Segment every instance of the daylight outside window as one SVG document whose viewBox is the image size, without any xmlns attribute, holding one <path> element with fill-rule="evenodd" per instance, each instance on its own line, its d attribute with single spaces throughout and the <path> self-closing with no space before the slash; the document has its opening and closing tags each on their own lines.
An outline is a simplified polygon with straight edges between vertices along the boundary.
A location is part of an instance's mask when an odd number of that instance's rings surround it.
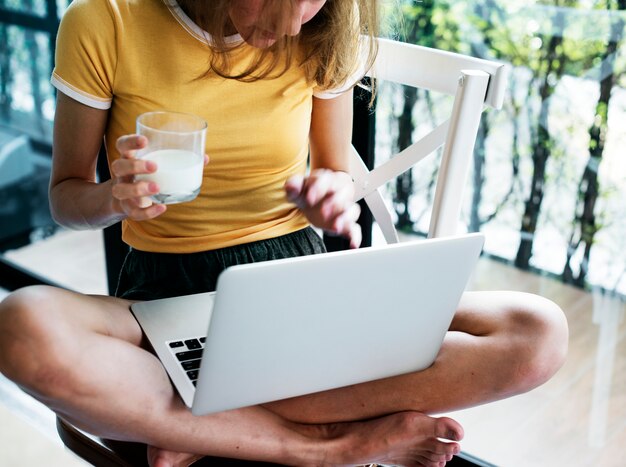
<svg viewBox="0 0 626 467">
<path fill-rule="evenodd" d="M 472 169 L 465 192 L 464 228 L 470 231 L 484 231 L 488 237 L 485 252 L 510 262 L 519 268 L 546 272 L 579 287 L 597 287 L 623 295 L 626 291 L 626 219 L 623 214 L 626 195 L 626 161 L 621 157 L 626 137 L 625 57 L 622 46 L 626 21 L 625 2 L 507 2 L 491 1 L 451 2 L 426 0 L 402 2 L 403 16 L 393 23 L 392 30 L 408 42 L 505 62 L 511 65 L 509 91 L 502 111 L 486 111 L 479 132 Z M 443 97 L 383 83 L 379 91 L 377 110 L 377 164 L 415 140 L 449 115 L 451 101 Z M 430 166 L 420 164 L 386 188 L 389 204 L 393 205 L 399 230 L 407 232 L 427 231 L 429 211 L 434 189 L 437 163 L 434 156 Z"/>
</svg>

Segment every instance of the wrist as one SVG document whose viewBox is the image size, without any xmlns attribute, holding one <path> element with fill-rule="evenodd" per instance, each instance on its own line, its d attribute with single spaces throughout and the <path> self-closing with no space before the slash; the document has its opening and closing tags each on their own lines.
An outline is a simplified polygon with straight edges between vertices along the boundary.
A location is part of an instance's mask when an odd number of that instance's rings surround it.
<svg viewBox="0 0 626 467">
<path fill-rule="evenodd" d="M 111 214 L 113 219 L 113 223 L 126 219 L 127 215 L 121 204 L 120 200 L 112 195 L 112 180 L 108 180 L 108 181 L 104 183 L 108 184 L 107 189 L 110 196 L 109 205 L 109 211 Z"/>
<path fill-rule="evenodd" d="M 353 180 L 353 178 L 351 174 L 348 170 L 334 170 L 335 172 L 344 174 L 352 180 Z"/>
</svg>

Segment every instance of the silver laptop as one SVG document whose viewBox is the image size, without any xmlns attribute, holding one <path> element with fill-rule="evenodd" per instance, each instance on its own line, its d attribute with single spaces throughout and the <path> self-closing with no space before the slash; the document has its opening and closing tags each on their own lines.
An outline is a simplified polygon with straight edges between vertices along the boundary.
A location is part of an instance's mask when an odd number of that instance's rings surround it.
<svg viewBox="0 0 626 467">
<path fill-rule="evenodd" d="M 480 233 L 461 236 L 411 242 L 229 267 L 219 276 L 216 292 L 136 303 L 131 309 L 184 401 L 196 416 L 306 394 L 424 369 L 433 363 L 465 287 L 479 256 L 484 240 Z"/>
</svg>

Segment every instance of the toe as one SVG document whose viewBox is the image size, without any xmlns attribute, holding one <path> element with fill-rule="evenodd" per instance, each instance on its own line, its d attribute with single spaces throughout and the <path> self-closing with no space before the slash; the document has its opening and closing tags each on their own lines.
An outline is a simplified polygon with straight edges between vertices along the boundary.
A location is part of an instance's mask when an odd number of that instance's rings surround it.
<svg viewBox="0 0 626 467">
<path fill-rule="evenodd" d="M 411 465 L 415 465 L 421 467 L 441 467 L 445 466 L 445 461 L 441 462 L 433 461 L 428 458 L 424 456 L 417 456 L 415 459 L 415 463 Z"/>
<path fill-rule="evenodd" d="M 464 432 L 462 427 L 459 423 L 452 419 L 447 417 L 441 417 L 436 420 L 435 429 L 435 437 L 444 439 L 453 440 L 457 441 L 462 439 L 464 435 Z"/>
</svg>

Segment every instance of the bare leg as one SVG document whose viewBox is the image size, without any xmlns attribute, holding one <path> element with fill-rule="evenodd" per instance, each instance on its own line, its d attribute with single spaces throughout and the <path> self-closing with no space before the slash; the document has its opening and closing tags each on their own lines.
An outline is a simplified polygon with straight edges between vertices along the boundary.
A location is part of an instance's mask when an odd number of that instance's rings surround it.
<svg viewBox="0 0 626 467">
<path fill-rule="evenodd" d="M 330 423 L 345 420 L 367 419 L 406 410 L 428 413 L 454 410 L 484 403 L 528 391 L 549 379 L 563 363 L 566 354 L 568 334 L 566 321 L 561 310 L 551 302 L 535 295 L 511 292 L 477 292 L 464 295 L 442 348 L 433 366 L 421 372 L 386 379 L 266 404 L 267 408 L 288 419 L 305 423 Z M 177 453 L 159 452 L 165 457 L 178 455 Z"/>
<path fill-rule="evenodd" d="M 178 398 L 158 360 L 141 348 L 142 334 L 128 310 L 129 302 L 109 297 L 91 297 L 48 287 L 31 287 L 12 294 L 0 304 L 0 371 L 64 418 L 90 432 L 107 438 L 137 441 L 173 451 L 272 461 L 300 465 L 348 465 L 375 462 L 401 463 L 405 465 L 439 465 L 459 450 L 458 442 L 445 443 L 437 438 L 462 439 L 462 428 L 453 420 L 446 418 L 435 419 L 415 412 L 401 412 L 367 421 L 347 423 L 354 418 L 347 418 L 338 423 L 322 425 L 300 424 L 260 406 L 231 411 L 204 417 L 194 417 Z M 154 449 L 153 465 L 175 465 Z"/>
<path fill-rule="evenodd" d="M 310 423 L 324 423 L 346 420 L 366 419 L 405 410 L 429 413 L 457 410 L 522 393 L 540 385 L 552 376 L 563 364 L 567 350 L 568 330 L 564 314 L 554 303 L 536 295 L 514 292 L 471 292 L 464 295 L 436 361 L 431 367 L 423 371 L 272 403 L 264 405 L 274 412 L 295 421 Z"/>
</svg>

